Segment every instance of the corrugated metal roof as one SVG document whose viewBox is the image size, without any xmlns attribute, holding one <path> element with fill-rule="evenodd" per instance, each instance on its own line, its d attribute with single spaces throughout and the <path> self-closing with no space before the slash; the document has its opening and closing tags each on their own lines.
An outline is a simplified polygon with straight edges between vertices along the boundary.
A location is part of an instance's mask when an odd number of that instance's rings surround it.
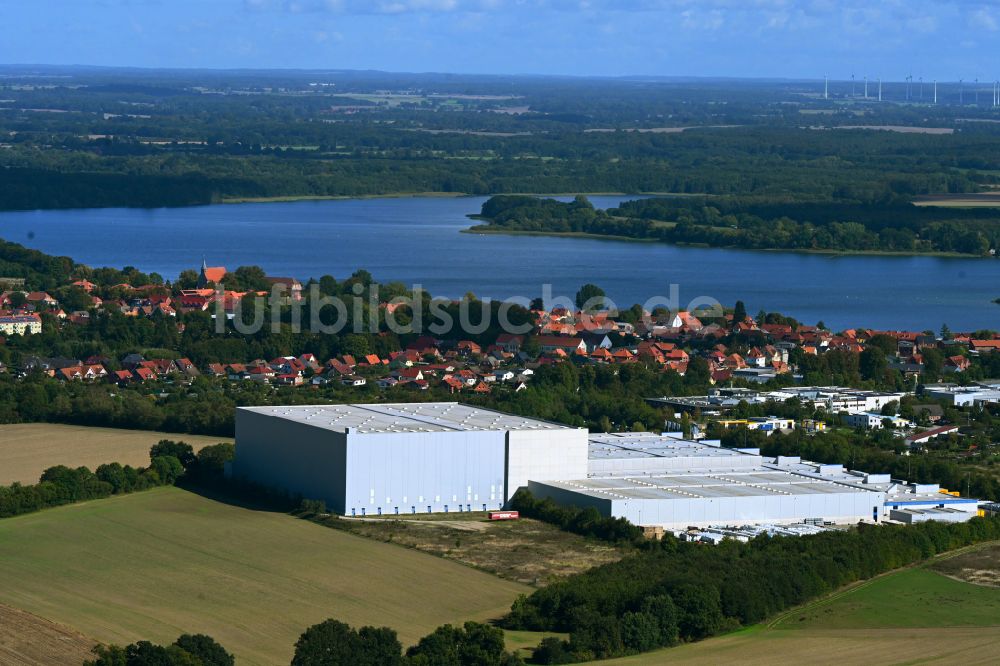
<svg viewBox="0 0 1000 666">
<path fill-rule="evenodd" d="M 442 432 L 467 431 L 566 430 L 567 426 L 466 405 L 455 402 L 419 403 L 355 404 L 263 407 L 246 407 L 241 409 L 288 420 L 328 430 L 359 434 Z"/>
</svg>

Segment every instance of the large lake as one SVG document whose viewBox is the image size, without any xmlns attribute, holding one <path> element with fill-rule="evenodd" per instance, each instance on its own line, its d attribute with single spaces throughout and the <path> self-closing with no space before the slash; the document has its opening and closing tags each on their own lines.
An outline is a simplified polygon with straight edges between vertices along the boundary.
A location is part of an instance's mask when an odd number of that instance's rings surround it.
<svg viewBox="0 0 1000 666">
<path fill-rule="evenodd" d="M 305 278 L 331 274 L 341 278 L 363 267 L 380 280 L 418 283 L 435 295 L 458 297 L 471 290 L 480 297 L 538 296 L 549 283 L 554 294 L 572 297 L 583 283 L 598 283 L 619 306 L 670 294 L 669 285 L 677 283 L 682 307 L 697 297 L 708 296 L 728 305 L 742 298 L 751 314 L 762 308 L 783 312 L 811 324 L 821 320 L 835 329 L 856 326 L 907 329 L 937 329 L 945 322 L 954 330 L 1000 327 L 1000 305 L 990 302 L 1000 295 L 1000 260 L 924 257 L 845 256 L 675 247 L 667 245 L 570 238 L 461 234 L 472 222 L 465 216 L 478 212 L 484 197 L 341 200 L 227 205 L 164 209 L 102 209 L 0 213 L 0 237 L 53 254 L 66 255 L 92 266 L 132 266 L 173 278 L 183 269 L 200 267 L 203 256 L 210 265 L 260 265 L 271 274 Z M 591 196 L 597 207 L 611 207 L 626 198 Z"/>
</svg>

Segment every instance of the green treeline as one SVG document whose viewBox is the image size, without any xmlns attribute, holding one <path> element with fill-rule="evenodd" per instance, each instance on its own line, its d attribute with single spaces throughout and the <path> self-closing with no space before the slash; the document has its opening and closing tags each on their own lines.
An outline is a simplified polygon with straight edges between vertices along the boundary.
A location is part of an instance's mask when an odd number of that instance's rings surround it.
<svg viewBox="0 0 1000 666">
<path fill-rule="evenodd" d="M 221 475 L 223 463 L 234 455 L 234 445 L 222 444 L 204 447 L 196 456 L 190 446 L 182 442 L 162 440 L 150 449 L 150 465 L 142 469 L 114 462 L 100 465 L 94 472 L 82 466 L 74 469 L 61 465 L 45 469 L 37 484 L 27 485 L 16 483 L 9 486 L 0 486 L 0 518 L 5 518 L 66 504 L 141 491 L 160 486 L 172 485 L 188 472 L 195 479 L 216 478 Z"/>
<path fill-rule="evenodd" d="M 490 222 L 484 229 L 552 233 L 582 233 L 686 244 L 757 249 L 823 250 L 853 252 L 875 251 L 909 253 L 944 252 L 983 256 L 1000 247 L 1000 227 L 996 210 L 965 210 L 918 207 L 899 200 L 867 204 L 831 202 L 758 202 L 729 198 L 653 198 L 628 202 L 607 211 L 595 209 L 584 196 L 567 203 L 532 196 L 494 196 L 483 204 L 481 216 Z"/>
<path fill-rule="evenodd" d="M 560 506 L 550 499 L 537 499 L 525 489 L 519 489 L 509 501 L 510 509 L 518 511 L 522 517 L 533 518 L 556 525 L 564 530 L 585 536 L 617 543 L 642 543 L 644 539 L 642 530 L 624 518 L 604 517 L 593 507 Z"/>
<path fill-rule="evenodd" d="M 977 518 L 962 524 L 925 523 L 912 526 L 860 526 L 856 529 L 792 538 L 761 536 L 747 543 L 728 541 L 714 547 L 678 541 L 669 535 L 653 548 L 555 583 L 518 600 L 503 624 L 512 629 L 569 632 L 569 641 L 547 640 L 535 651 L 534 662 L 565 663 L 633 654 L 686 641 L 700 640 L 742 626 L 753 625 L 781 611 L 833 591 L 842 586 L 967 545 L 1000 538 L 1000 519 Z"/>
<path fill-rule="evenodd" d="M 497 627 L 470 621 L 461 626 L 443 625 L 404 651 L 395 630 L 387 627 L 366 626 L 356 629 L 340 621 L 329 619 L 305 629 L 296 643 L 291 666 L 523 666 L 523 660 L 515 654 L 506 652 L 503 631 Z M 123 647 L 115 645 L 95 647 L 93 651 L 97 658 L 86 662 L 84 666 L 232 666 L 235 658 L 210 636 L 184 634 L 168 647 L 141 641 Z"/>
<path fill-rule="evenodd" d="M 202 634 L 183 634 L 173 643 L 166 646 L 154 644 L 148 641 L 139 641 L 124 647 L 116 645 L 99 645 L 94 648 L 95 659 L 84 662 L 84 666 L 233 666 L 236 660 L 226 649 L 209 636 Z"/>
</svg>

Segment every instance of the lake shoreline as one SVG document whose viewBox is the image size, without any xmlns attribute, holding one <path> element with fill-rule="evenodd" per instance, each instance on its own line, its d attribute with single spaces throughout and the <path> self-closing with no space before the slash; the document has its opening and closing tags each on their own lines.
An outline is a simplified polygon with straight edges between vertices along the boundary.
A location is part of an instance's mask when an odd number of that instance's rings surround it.
<svg viewBox="0 0 1000 666">
<path fill-rule="evenodd" d="M 379 199 L 432 198 L 473 198 L 497 196 L 493 194 L 477 194 L 462 192 L 442 192 L 428 191 L 426 192 L 398 192 L 362 195 L 281 195 L 270 197 L 238 197 L 224 198 L 212 204 L 194 204 L 198 205 L 224 205 L 254 203 L 292 203 L 302 201 L 372 200 Z M 511 193 L 511 196 L 526 196 L 543 197 L 602 196 L 648 198 L 661 197 L 709 197 L 717 195 L 693 193 L 659 192 L 645 192 L 635 193 L 603 192 L 547 192 L 543 193 L 527 192 Z"/>
<path fill-rule="evenodd" d="M 491 228 L 485 225 L 476 225 L 459 231 L 460 233 L 493 235 L 581 238 L 597 240 L 620 241 L 636 243 L 661 243 L 668 246 L 717 250 L 735 250 L 816 255 L 843 256 L 847 257 L 860 256 L 885 257 L 926 257 L 964 259 L 995 259 L 995 257 L 951 252 L 897 252 L 881 250 L 852 251 L 848 250 L 785 248 L 753 248 L 737 246 L 719 246 L 697 243 L 669 243 L 653 239 L 581 232 L 558 232 Z M 470 219 L 482 220 L 487 219 L 477 215 L 467 215 Z"/>
</svg>

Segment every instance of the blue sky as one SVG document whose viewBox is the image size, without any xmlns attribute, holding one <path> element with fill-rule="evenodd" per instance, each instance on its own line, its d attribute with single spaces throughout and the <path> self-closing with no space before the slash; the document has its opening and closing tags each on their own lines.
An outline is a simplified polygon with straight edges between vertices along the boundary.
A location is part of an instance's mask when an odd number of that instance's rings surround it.
<svg viewBox="0 0 1000 666">
<path fill-rule="evenodd" d="M 1000 0 L 0 0 L 0 63 L 42 63 L 181 67 L 332 68 L 481 73 L 776 77 L 849 78 L 852 73 L 897 80 L 909 73 L 926 78 L 992 80 L 1000 76 Z"/>
</svg>

